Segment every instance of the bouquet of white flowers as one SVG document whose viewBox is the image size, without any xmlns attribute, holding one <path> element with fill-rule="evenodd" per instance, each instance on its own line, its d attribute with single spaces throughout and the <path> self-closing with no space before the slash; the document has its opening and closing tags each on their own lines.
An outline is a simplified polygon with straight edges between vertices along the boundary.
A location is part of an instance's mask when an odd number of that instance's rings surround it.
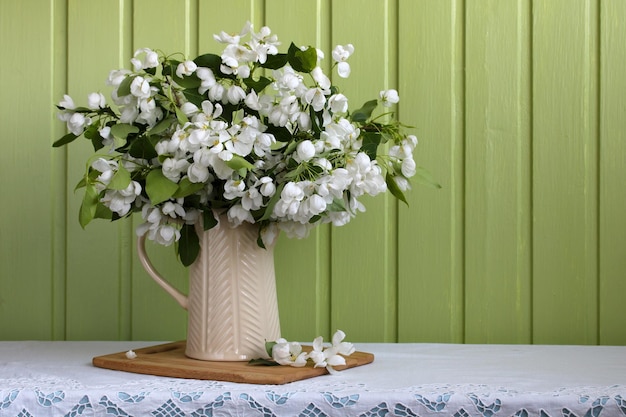
<svg viewBox="0 0 626 417">
<path fill-rule="evenodd" d="M 417 173 L 422 176 L 413 159 L 417 137 L 403 133 L 403 126 L 388 112 L 372 115 L 380 103 L 383 109 L 399 102 L 396 90 L 380 91 L 379 98 L 367 102 L 357 110 L 348 111 L 348 100 L 330 80 L 319 65 L 325 54 L 315 48 L 290 45 L 286 53 L 279 53 L 277 37 L 266 26 L 256 33 L 248 22 L 239 35 L 218 34 L 214 38 L 226 45 L 221 55 L 206 54 L 189 61 L 180 54 L 166 55 L 147 49 L 137 50 L 131 60 L 133 69 L 112 70 L 106 83 L 112 87 L 112 106 L 108 105 L 102 93 L 89 93 L 87 107 L 77 107 L 67 94 L 58 105 L 60 119 L 66 123 L 69 133 L 54 142 L 55 147 L 64 145 L 81 136 L 91 141 L 95 152 L 78 187 L 86 188 L 78 219 L 83 227 L 96 217 L 116 220 L 139 211 L 144 221 L 136 231 L 163 245 L 175 244 L 182 264 L 190 265 L 200 251 L 194 224 L 201 220 L 205 231 L 216 225 L 215 214 L 225 212 L 234 226 L 247 222 L 259 225 L 259 246 L 271 241 L 280 229 L 290 237 L 304 238 L 314 226 L 324 223 L 343 226 L 359 211 L 366 210 L 358 198 L 364 195 L 376 195 L 388 190 L 397 198 L 406 202 L 403 192 L 409 188 L 408 179 Z M 347 77 L 351 71 L 347 59 L 355 49 L 349 44 L 333 49 L 332 57 L 339 76 Z M 385 143 L 389 144 L 384 155 L 378 149 Z"/>
</svg>

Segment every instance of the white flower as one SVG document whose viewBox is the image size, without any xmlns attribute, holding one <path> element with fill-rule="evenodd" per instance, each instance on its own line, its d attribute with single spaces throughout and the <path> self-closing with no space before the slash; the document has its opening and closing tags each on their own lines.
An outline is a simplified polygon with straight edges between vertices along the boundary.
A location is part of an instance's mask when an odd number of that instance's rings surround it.
<svg viewBox="0 0 626 417">
<path fill-rule="evenodd" d="M 95 93 L 90 93 L 88 96 L 88 108 L 95 110 L 105 107 L 106 103 L 105 97 L 102 93 L 98 93 L 94 92 Z"/>
<path fill-rule="evenodd" d="M 179 202 L 175 203 L 171 201 L 167 201 L 162 206 L 161 210 L 163 214 L 172 218 L 175 218 L 179 217 L 184 218 L 186 214 L 185 210 Z"/>
<path fill-rule="evenodd" d="M 363 152 L 359 152 L 353 160 L 348 162 L 347 169 L 352 178 L 352 182 L 350 188 L 354 197 L 358 197 L 364 193 L 374 196 L 382 192 L 386 192 L 386 183 L 384 179 L 380 168 L 375 161 L 371 161 L 368 156 L 368 155 Z"/>
<path fill-rule="evenodd" d="M 326 97 L 323 91 L 319 88 L 311 88 L 305 93 L 304 98 L 306 103 L 311 105 L 316 112 L 321 111 L 326 103 Z"/>
<path fill-rule="evenodd" d="M 345 78 L 349 76 L 351 71 L 350 66 L 346 61 L 354 52 L 354 48 L 352 44 L 348 44 L 344 46 L 338 45 L 333 49 L 332 54 L 333 59 L 338 63 L 338 73 L 340 77 Z"/>
<path fill-rule="evenodd" d="M 165 224 L 163 225 L 159 225 L 157 228 L 150 231 L 148 236 L 150 240 L 153 240 L 160 244 L 164 246 L 169 246 L 173 243 L 179 240 L 181 235 L 179 229 L 169 224 Z"/>
<path fill-rule="evenodd" d="M 386 107 L 390 107 L 394 104 L 398 103 L 399 101 L 399 97 L 398 92 L 394 89 L 388 89 L 390 90 L 386 90 L 380 91 L 379 96 L 382 102 L 382 105 Z"/>
<path fill-rule="evenodd" d="M 286 221 L 280 221 L 278 224 L 279 229 L 284 232 L 287 237 L 290 238 L 304 239 L 308 236 L 313 225 L 309 223 L 304 223 L 296 221 L 284 220 Z"/>
<path fill-rule="evenodd" d="M 411 187 L 409 181 L 404 176 L 398 175 L 393 177 L 396 184 L 401 191 L 406 191 L 410 189 L 411 189 Z"/>
<path fill-rule="evenodd" d="M 67 110 L 73 110 L 75 109 L 75 105 L 73 99 L 68 95 L 64 95 L 62 100 L 58 103 L 59 107 L 62 107 Z"/>
<path fill-rule="evenodd" d="M 409 178 L 415 175 L 416 171 L 416 165 L 415 161 L 411 158 L 407 158 L 402 161 L 401 170 L 402 174 L 407 178 Z"/>
<path fill-rule="evenodd" d="M 267 59 L 267 55 L 276 55 L 278 51 L 277 47 L 280 43 L 276 35 L 271 35 L 271 30 L 265 26 L 260 29 L 259 33 L 252 33 L 253 38 L 248 44 L 251 50 L 255 52 L 257 56 L 256 60 L 260 63 L 265 63 Z"/>
<path fill-rule="evenodd" d="M 232 200 L 236 198 L 242 197 L 245 189 L 245 182 L 239 179 L 238 180 L 228 179 L 224 185 L 224 197 L 229 200 Z"/>
<path fill-rule="evenodd" d="M 332 346 L 324 348 L 323 342 L 323 338 L 320 336 L 315 339 L 313 343 L 313 349 L 309 354 L 309 358 L 313 360 L 314 364 L 314 367 L 325 367 L 332 374 L 336 373 L 336 370 L 332 367 L 346 365 L 344 356 L 348 356 L 355 352 L 355 347 L 350 343 L 342 342 L 345 337 L 345 333 L 339 329 L 332 337 Z"/>
<path fill-rule="evenodd" d="M 139 71 L 143 69 L 152 68 L 158 66 L 158 54 L 150 49 L 148 48 L 142 48 L 135 51 L 133 59 L 131 59 L 131 63 L 132 63 L 135 71 Z"/>
<path fill-rule="evenodd" d="M 276 187 L 271 177 L 265 177 L 259 179 L 260 188 L 260 192 L 263 196 L 268 197 L 269 197 L 273 196 L 276 190 Z"/>
<path fill-rule="evenodd" d="M 248 21 L 241 30 L 239 34 L 232 35 L 222 31 L 218 34 L 214 34 L 213 36 L 215 40 L 221 43 L 235 44 L 239 43 L 242 36 L 244 36 L 252 30 L 252 24 Z"/>
<path fill-rule="evenodd" d="M 112 86 L 117 89 L 119 86 L 130 72 L 129 70 L 123 69 L 121 69 L 117 70 L 111 70 L 107 79 L 106 84 Z"/>
<path fill-rule="evenodd" d="M 275 243 L 279 233 L 279 228 L 275 222 L 270 222 L 267 226 L 262 228 L 260 233 L 262 241 L 267 249 Z"/>
<path fill-rule="evenodd" d="M 151 93 L 151 88 L 148 80 L 141 76 L 137 76 L 132 80 L 130 87 L 130 91 L 132 95 L 138 98 L 146 98 L 150 97 Z"/>
<path fill-rule="evenodd" d="M 177 67 L 176 71 L 176 75 L 180 78 L 184 76 L 189 76 L 193 74 L 196 70 L 198 68 L 195 62 L 190 60 L 186 60 L 188 61 L 181 62 Z"/>
<path fill-rule="evenodd" d="M 243 222 L 254 223 L 254 219 L 249 211 L 245 210 L 241 205 L 234 205 L 228 210 L 227 215 L 229 222 L 235 227 L 240 226 Z"/>
<path fill-rule="evenodd" d="M 347 112 L 348 108 L 348 100 L 346 96 L 342 94 L 333 94 L 328 100 L 330 110 L 334 113 L 343 113 Z"/>
<path fill-rule="evenodd" d="M 208 96 L 210 100 L 214 102 L 221 101 L 222 101 L 225 92 L 225 88 L 222 84 L 218 83 L 213 84 L 208 90 L 209 91 Z"/>
<path fill-rule="evenodd" d="M 106 190 L 101 202 L 111 210 L 121 216 L 125 216 L 130 210 L 132 204 L 141 192 L 141 186 L 137 181 L 132 181 L 124 190 Z"/>
<path fill-rule="evenodd" d="M 91 124 L 91 119 L 85 116 L 81 113 L 73 113 L 67 121 L 67 127 L 70 132 L 77 136 L 81 135 L 84 131 L 87 126 Z"/>
<path fill-rule="evenodd" d="M 224 44 L 217 62 L 208 64 L 212 69 L 197 65 L 200 60 L 159 53 L 147 48 L 137 49 L 132 58 L 132 69 L 111 70 L 105 83 L 112 87 L 110 103 L 98 92 L 87 95 L 87 105 L 77 106 L 68 94 L 59 102 L 57 116 L 74 136 L 86 135 L 108 148 L 93 160 L 86 182 L 97 190 L 103 203 L 120 217 L 141 209 L 144 221 L 136 231 L 164 245 L 170 245 L 181 238 L 180 218 L 190 225 L 206 209 L 220 208 L 227 212 L 230 226 L 244 222 L 258 223 L 260 237 L 266 245 L 271 244 L 280 230 L 289 237 L 304 238 L 318 224 L 344 225 L 366 208 L 360 200 L 363 195 L 375 195 L 386 190 L 385 178 L 394 178 L 399 190 L 409 190 L 408 178 L 416 174 L 417 167 L 412 157 L 418 139 L 401 131 L 399 121 L 385 122 L 391 115 L 374 114 L 367 120 L 350 121 L 348 101 L 322 69 L 323 52 L 315 48 L 317 59 L 310 74 L 299 73 L 287 61 L 279 68 L 273 68 L 282 59 L 272 59 L 280 44 L 267 26 L 255 33 L 249 21 L 238 34 L 219 33 L 213 37 Z M 161 171 L 166 178 L 181 186 L 173 195 L 186 197 L 161 201 L 154 205 L 142 187 L 151 171 Z M 354 52 L 353 44 L 335 46 L 332 56 L 340 77 L 347 77 L 351 70 L 348 60 Z M 381 146 L 380 165 L 361 148 L 368 132 L 379 134 L 386 144 Z M 121 166 L 131 173 L 132 180 L 124 190 L 109 189 Z M 383 107 L 399 103 L 397 90 L 380 90 L 378 104 Z M 318 361 L 332 367 L 340 358 L 328 350 Z M 196 78 L 196 83 L 175 82 L 185 77 Z M 71 135 L 55 142 L 55 146 L 73 139 Z M 262 68 L 270 60 L 272 68 Z"/>
<path fill-rule="evenodd" d="M 316 152 L 315 146 L 313 144 L 310 140 L 305 140 L 298 144 L 297 149 L 297 155 L 299 161 L 308 161 L 315 156 Z"/>
<path fill-rule="evenodd" d="M 187 168 L 187 173 L 189 180 L 193 183 L 203 183 L 207 181 L 210 177 L 210 173 L 208 167 L 197 163 L 193 163 Z"/>
<path fill-rule="evenodd" d="M 215 85 L 216 81 L 215 77 L 211 69 L 203 67 L 198 67 L 196 71 L 196 76 L 201 80 L 201 84 L 197 91 L 201 94 L 203 94 L 208 90 L 214 85 Z"/>
<path fill-rule="evenodd" d="M 288 365 L 296 367 L 302 367 L 306 365 L 307 358 L 307 354 L 303 352 L 300 344 L 296 342 L 289 342 L 283 338 L 280 338 L 272 348 L 272 358 L 281 365 Z"/>
<path fill-rule="evenodd" d="M 330 80 L 319 66 L 315 67 L 311 73 L 311 75 L 318 85 L 322 90 L 326 90 L 330 89 L 331 85 L 331 81 Z"/>
<path fill-rule="evenodd" d="M 237 104 L 242 101 L 246 98 L 246 92 L 240 86 L 234 85 L 230 87 L 229 87 L 226 92 L 226 99 L 228 103 L 233 104 Z"/>
<path fill-rule="evenodd" d="M 179 180 L 182 173 L 187 171 L 190 164 L 187 160 L 184 159 L 168 158 L 163 161 L 162 171 L 165 176 L 172 181 L 178 183 Z"/>
<path fill-rule="evenodd" d="M 110 132 L 111 128 L 109 126 L 105 126 L 99 129 L 99 134 L 103 140 L 102 139 L 102 144 L 105 146 L 109 146 L 113 145 L 114 141 L 112 136 Z"/>
</svg>

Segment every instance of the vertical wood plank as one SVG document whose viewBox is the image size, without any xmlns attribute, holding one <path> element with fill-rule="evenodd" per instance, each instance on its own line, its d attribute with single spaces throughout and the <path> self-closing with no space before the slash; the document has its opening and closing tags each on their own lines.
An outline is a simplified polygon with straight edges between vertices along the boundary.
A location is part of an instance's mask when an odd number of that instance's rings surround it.
<svg viewBox="0 0 626 417">
<path fill-rule="evenodd" d="M 46 75 L 53 70 L 53 58 L 49 41 L 53 25 L 50 2 L 30 1 L 20 2 L 0 2 L 0 53 L 4 58 L 0 64 L 0 90 L 3 98 L 0 102 L 0 123 L 3 131 L 4 145 L 0 160 L 0 193 L 3 203 L 3 214 L 0 220 L 0 339 L 51 339 L 52 290 L 50 272 L 53 265 L 51 255 L 52 229 L 50 213 L 54 212 L 50 186 L 51 162 L 55 152 L 50 147 L 53 121 L 50 115 L 51 86 Z"/>
<path fill-rule="evenodd" d="M 534 215 L 533 234 L 533 342 L 538 343 L 565 343 L 592 344 L 597 342 L 597 285 L 597 77 L 597 2 L 589 0 L 556 0 L 534 3 L 533 54 L 533 202 Z"/>
<path fill-rule="evenodd" d="M 319 335 L 330 337 L 329 319 L 330 309 L 329 279 L 330 237 L 328 225 L 314 229 L 307 239 L 288 239 L 282 234 L 275 251 L 277 286 L 282 334 L 289 340 L 299 340 L 308 341 Z M 325 50 L 326 58 L 322 68 L 328 73 L 331 64 L 329 44 L 330 32 L 330 8 L 327 1 L 317 1 L 295 2 L 288 0 L 266 2 L 265 23 L 278 37 L 281 42 L 280 52 L 286 52 L 291 41 L 298 45 L 310 45 Z M 292 19 L 298 15 L 307 16 L 306 20 Z"/>
<path fill-rule="evenodd" d="M 420 141 L 414 155 L 417 164 L 426 167 L 444 188 L 437 190 L 416 185 L 407 194 L 409 206 L 400 205 L 398 226 L 399 242 L 398 281 L 399 312 L 398 341 L 403 342 L 463 342 L 463 70 L 463 3 L 455 0 L 446 1 L 434 0 L 419 1 L 401 0 L 399 4 L 400 33 L 399 40 L 399 84 L 400 102 L 399 116 L 404 123 L 417 127 L 414 132 Z"/>
<path fill-rule="evenodd" d="M 51 242 L 52 264 L 51 272 L 52 288 L 52 309 L 51 313 L 52 323 L 52 340 L 64 340 L 66 336 L 66 290 L 67 258 L 66 248 L 68 213 L 67 200 L 67 150 L 53 150 L 51 160 L 52 165 L 51 182 L 52 200 L 51 223 L 53 227 L 53 234 Z M 56 52 L 52 55 L 51 92 L 50 103 L 56 103 L 67 90 L 67 50 L 68 42 L 66 28 L 68 11 L 66 1 L 54 0 L 51 4 L 51 15 L 53 22 L 50 47 Z M 57 121 L 56 115 L 53 111 L 50 117 L 53 121 L 50 132 L 50 140 L 61 137 L 66 133 L 66 127 Z"/>
<path fill-rule="evenodd" d="M 183 53 L 190 58 L 197 56 L 197 16 L 191 12 L 197 12 L 194 2 L 173 2 L 165 0 L 134 0 L 133 13 L 133 50 L 145 47 L 161 51 L 167 54 Z M 155 283 L 143 269 L 139 261 L 134 261 L 133 266 L 132 299 L 132 337 L 136 340 L 177 340 L 186 339 L 187 313 L 172 298 Z M 147 248 L 148 254 L 154 265 L 165 278 L 183 293 L 188 293 L 188 271 L 177 259 L 173 246 L 165 247 L 148 241 Z M 137 214 L 133 219 L 136 226 L 144 221 Z M 167 26 L 153 24 L 160 21 L 169 21 Z M 135 248 L 136 237 L 133 233 L 131 247 Z M 134 260 L 138 258 L 134 250 Z"/>
<path fill-rule="evenodd" d="M 496 0 L 467 2 L 466 21 L 466 168 L 465 172 L 466 190 L 465 208 L 466 230 L 465 242 L 466 246 L 465 341 L 469 343 L 528 343 L 531 337 L 530 258 L 530 149 L 529 66 L 530 62 L 529 5 L 527 1 L 503 2 Z"/>
<path fill-rule="evenodd" d="M 388 340 L 388 336 L 395 333 L 395 294 L 390 294 L 390 289 L 395 287 L 395 262 L 390 262 L 389 251 L 395 240 L 395 204 L 387 195 L 373 198 L 361 198 L 368 211 L 360 214 L 346 226 L 331 229 L 332 242 L 331 277 L 331 332 L 340 327 L 352 340 L 383 341 Z M 386 31 L 389 2 L 373 0 L 367 1 L 350 0 L 332 3 L 332 45 L 353 43 L 355 51 L 349 60 L 352 70 L 350 78 L 343 80 L 334 75 L 333 80 L 350 100 L 350 110 L 358 109 L 365 101 L 377 98 L 379 93 L 388 83 L 388 40 Z M 358 24 L 352 25 L 346 23 L 345 17 L 354 14 L 356 10 L 365 10 L 369 12 L 359 14 Z"/>
<path fill-rule="evenodd" d="M 71 339 L 96 339 L 105 340 L 118 339 L 119 327 L 120 264 L 122 256 L 119 239 L 123 230 L 129 227 L 130 221 L 121 221 L 114 225 L 97 220 L 87 226 L 85 230 L 81 229 L 77 220 L 83 190 L 74 193 L 73 189 L 84 173 L 86 161 L 94 153 L 89 141 L 82 140 L 68 148 L 68 192 L 67 284 L 66 303 L 67 325 L 66 338 Z M 108 95 L 105 82 L 111 69 L 121 65 L 118 61 L 121 35 L 119 26 L 120 14 L 119 2 L 113 0 L 91 3 L 68 0 L 68 92 L 78 105 L 85 105 L 88 93 L 100 91 Z M 93 31 L 97 27 L 107 27 L 107 31 Z"/>
<path fill-rule="evenodd" d="M 618 0 L 601 1 L 601 8 L 600 100 L 601 115 L 600 126 L 600 236 L 599 244 L 600 264 L 600 295 L 599 340 L 600 344 L 619 345 L 626 345 L 626 330 L 624 326 L 623 296 L 626 292 L 626 219 L 623 212 L 626 205 L 626 118 L 626 80 L 623 75 L 623 66 L 626 61 L 626 26 L 623 22 L 623 18 L 626 14 L 626 3 Z"/>
</svg>

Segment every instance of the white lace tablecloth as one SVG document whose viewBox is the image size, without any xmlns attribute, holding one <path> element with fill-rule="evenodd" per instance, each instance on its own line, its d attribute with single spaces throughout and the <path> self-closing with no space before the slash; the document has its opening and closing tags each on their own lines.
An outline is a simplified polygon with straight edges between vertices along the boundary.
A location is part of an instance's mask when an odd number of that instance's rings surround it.
<svg viewBox="0 0 626 417">
<path fill-rule="evenodd" d="M 254 385 L 148 376 L 96 368 L 91 365 L 92 357 L 158 344 L 154 342 L 0 342 L 0 416 L 216 416 L 448 416 L 463 417 L 532 416 L 601 417 L 626 416 L 626 347 L 596 346 L 461 345 L 445 344 L 355 344 L 358 350 L 376 354 L 374 363 L 342 372 L 283 385 Z"/>
</svg>

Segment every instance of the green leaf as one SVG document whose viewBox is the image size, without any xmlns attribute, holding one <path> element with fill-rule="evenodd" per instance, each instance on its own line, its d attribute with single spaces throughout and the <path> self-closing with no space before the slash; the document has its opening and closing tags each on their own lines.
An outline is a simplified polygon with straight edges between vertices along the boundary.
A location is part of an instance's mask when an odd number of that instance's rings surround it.
<svg viewBox="0 0 626 417">
<path fill-rule="evenodd" d="M 152 170 L 146 177 L 146 183 L 145 188 L 152 205 L 156 205 L 171 198 L 175 194 L 178 189 L 178 185 L 167 178 L 160 169 Z"/>
<path fill-rule="evenodd" d="M 205 99 L 202 95 L 197 92 L 197 90 L 184 90 L 183 93 L 187 100 L 198 107 L 199 109 L 201 106 L 201 104 Z"/>
<path fill-rule="evenodd" d="M 201 85 L 201 81 L 194 73 L 190 76 L 178 77 L 175 73 L 173 76 L 175 82 L 182 87 L 186 89 L 192 89 L 197 88 Z"/>
<path fill-rule="evenodd" d="M 155 148 L 156 144 L 161 140 L 161 137 L 154 135 L 148 136 L 141 136 L 136 138 L 131 144 L 127 152 L 132 156 L 136 158 L 143 159 L 151 159 L 157 157 L 158 155 Z"/>
<path fill-rule="evenodd" d="M 99 125 L 97 122 L 88 126 L 85 130 L 83 134 L 85 138 L 92 140 L 95 138 L 93 137 L 99 137 L 99 133 L 98 131 Z"/>
<path fill-rule="evenodd" d="M 189 122 L 189 120 L 185 113 L 178 107 L 175 107 L 175 110 L 178 121 L 181 125 L 184 125 Z"/>
<path fill-rule="evenodd" d="M 75 140 L 78 136 L 72 133 L 68 133 L 53 143 L 52 147 L 60 147 L 69 143 L 70 143 Z"/>
<path fill-rule="evenodd" d="M 367 102 L 359 109 L 352 113 L 351 120 L 355 122 L 360 122 L 362 123 L 366 121 L 370 118 L 373 111 L 378 105 L 378 100 L 372 100 Z"/>
<path fill-rule="evenodd" d="M 279 69 L 285 66 L 288 61 L 288 55 L 286 54 L 280 53 L 275 55 L 268 55 L 266 62 L 260 65 L 260 67 L 268 69 Z"/>
<path fill-rule="evenodd" d="M 225 162 L 227 166 L 236 171 L 247 170 L 252 170 L 255 166 L 239 155 L 234 154 L 230 160 Z M 244 174 L 242 177 L 246 176 Z"/>
<path fill-rule="evenodd" d="M 267 85 L 271 84 L 272 81 L 266 77 L 260 77 L 259 80 L 254 80 L 251 78 L 246 79 L 245 81 L 246 85 L 252 88 L 256 93 L 260 93 Z"/>
<path fill-rule="evenodd" d="M 162 133 L 166 131 L 175 123 L 175 119 L 172 117 L 167 117 L 162 120 L 153 127 L 148 131 L 146 133 L 150 135 L 157 135 Z"/>
<path fill-rule="evenodd" d="M 129 75 L 121 82 L 118 88 L 117 93 L 118 97 L 123 97 L 130 94 L 131 90 L 130 89 L 132 82 L 136 76 L 132 75 Z"/>
<path fill-rule="evenodd" d="M 181 229 L 181 236 L 178 242 L 178 254 L 182 264 L 185 266 L 190 266 L 196 259 L 199 253 L 200 249 L 199 239 L 196 233 L 194 225 L 184 224 Z"/>
<path fill-rule="evenodd" d="M 206 185 L 203 183 L 192 183 L 187 176 L 179 182 L 177 190 L 172 197 L 175 198 L 183 198 L 193 194 L 201 190 Z"/>
<path fill-rule="evenodd" d="M 402 191 L 398 186 L 396 182 L 394 177 L 388 172 L 386 176 L 386 181 L 387 187 L 391 194 L 399 200 L 403 202 L 408 206 L 408 203 Z"/>
<path fill-rule="evenodd" d="M 123 190 L 127 188 L 131 181 L 131 177 L 129 171 L 120 163 L 117 170 L 113 176 L 107 188 L 115 190 Z"/>
<path fill-rule="evenodd" d="M 272 357 L 273 349 L 273 347 L 278 343 L 275 341 L 266 341 L 265 344 L 265 348 L 268 355 L 268 356 Z"/>
<path fill-rule="evenodd" d="M 110 220 L 114 219 L 113 218 L 113 213 L 109 208 L 105 206 L 101 203 L 97 203 L 96 211 L 94 215 L 94 218 Z"/>
<path fill-rule="evenodd" d="M 258 233 L 256 242 L 259 247 L 263 249 L 266 249 L 266 247 L 264 243 L 262 237 L 261 230 L 259 227 L 259 231 Z"/>
<path fill-rule="evenodd" d="M 139 129 L 138 127 L 130 124 L 123 123 L 119 123 L 111 126 L 111 133 L 114 137 L 119 139 L 126 140 L 129 134 L 138 133 Z"/>
<path fill-rule="evenodd" d="M 96 212 L 97 206 L 99 202 L 99 194 L 94 185 L 89 183 L 86 187 L 85 191 L 79 212 L 79 223 L 83 229 L 90 221 L 94 219 Z"/>
<path fill-rule="evenodd" d="M 287 142 L 292 141 L 293 137 L 290 131 L 285 127 L 281 127 L 275 126 L 271 124 L 268 124 L 267 129 L 264 133 L 269 133 L 274 136 L 277 142 Z"/>
<path fill-rule="evenodd" d="M 342 212 L 346 211 L 345 203 L 343 199 L 335 198 L 330 205 L 327 206 L 327 209 L 332 212 Z"/>
<path fill-rule="evenodd" d="M 317 63 L 317 52 L 315 48 L 309 47 L 303 51 L 292 42 L 288 50 L 288 61 L 294 70 L 305 73 L 309 73 L 316 67 Z"/>
<path fill-rule="evenodd" d="M 249 365 L 256 366 L 279 366 L 281 365 L 277 362 L 269 359 L 259 358 L 257 359 L 251 359 L 248 363 Z"/>
<path fill-rule="evenodd" d="M 443 187 L 435 181 L 431 173 L 427 170 L 421 167 L 417 167 L 415 176 L 411 179 L 423 185 L 431 186 L 430 187 L 439 189 Z"/>
<path fill-rule="evenodd" d="M 203 211 L 203 230 L 206 231 L 216 226 L 217 226 L 218 222 L 214 215 L 213 211 L 211 209 L 207 209 Z"/>
<path fill-rule="evenodd" d="M 374 161 L 376 159 L 378 147 L 381 141 L 382 137 L 380 133 L 374 132 L 367 132 L 363 135 L 362 142 L 361 151 L 365 152 L 369 156 L 370 160 Z"/>
<path fill-rule="evenodd" d="M 222 60 L 220 56 L 215 54 L 205 54 L 201 55 L 194 59 L 194 63 L 199 67 L 206 67 L 211 69 L 215 71 L 219 69 L 222 63 Z"/>
</svg>

